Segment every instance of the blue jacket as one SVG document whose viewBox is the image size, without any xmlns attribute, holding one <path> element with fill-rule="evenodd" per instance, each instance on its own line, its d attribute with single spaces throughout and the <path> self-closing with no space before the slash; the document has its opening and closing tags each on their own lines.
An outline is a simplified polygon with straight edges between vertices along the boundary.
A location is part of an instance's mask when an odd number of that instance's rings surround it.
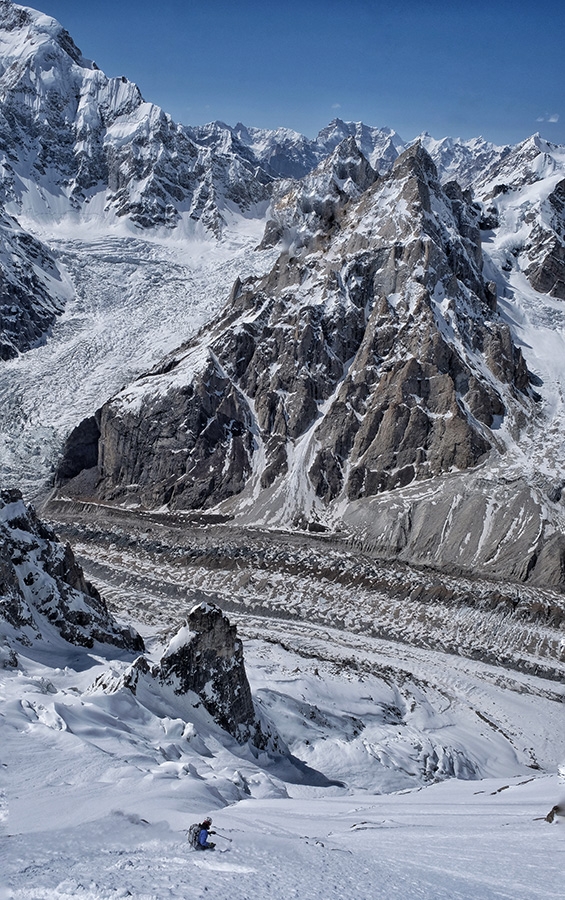
<svg viewBox="0 0 565 900">
<path fill-rule="evenodd" d="M 198 842 L 202 849 L 206 848 L 210 848 L 211 845 L 208 842 L 208 829 L 202 828 L 199 835 Z"/>
</svg>

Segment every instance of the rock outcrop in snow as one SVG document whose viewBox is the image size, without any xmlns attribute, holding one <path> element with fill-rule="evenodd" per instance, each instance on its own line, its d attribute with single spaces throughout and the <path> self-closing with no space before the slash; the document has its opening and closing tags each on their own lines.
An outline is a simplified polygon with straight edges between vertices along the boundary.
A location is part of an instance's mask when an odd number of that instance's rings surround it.
<svg viewBox="0 0 565 900">
<path fill-rule="evenodd" d="M 164 684 L 172 685 L 176 693 L 186 693 L 191 690 L 200 697 L 206 709 L 222 727 L 234 736 L 245 739 L 258 727 L 251 692 L 244 665 L 242 642 L 237 638 L 236 629 L 219 608 L 206 603 L 201 603 L 192 609 L 187 618 L 186 624 L 171 641 L 153 674 Z"/>
<path fill-rule="evenodd" d="M 69 545 L 60 544 L 54 533 L 39 520 L 32 507 L 26 507 L 19 490 L 1 490 L 0 495 L 0 636 L 5 649 L 9 649 L 9 659 L 15 661 L 14 653 L 20 648 L 30 646 L 35 642 L 50 644 L 55 636 L 69 643 L 91 648 L 96 643 L 109 644 L 131 651 L 143 649 L 143 641 L 131 627 L 122 627 L 114 620 L 96 589 L 86 581 Z"/>
<path fill-rule="evenodd" d="M 145 687 L 152 693 L 171 693 L 181 705 L 190 694 L 196 702 L 195 707 L 201 704 L 218 725 L 241 743 L 249 742 L 258 749 L 276 749 L 279 744 L 270 727 L 259 719 L 255 710 L 244 663 L 242 642 L 237 637 L 236 629 L 218 607 L 208 603 L 200 603 L 191 610 L 183 625 L 170 641 L 158 664 L 152 665 L 143 657 L 138 658 L 122 677 L 117 680 L 102 675 L 94 687 L 113 692 L 126 687 L 141 698 Z"/>
</svg>

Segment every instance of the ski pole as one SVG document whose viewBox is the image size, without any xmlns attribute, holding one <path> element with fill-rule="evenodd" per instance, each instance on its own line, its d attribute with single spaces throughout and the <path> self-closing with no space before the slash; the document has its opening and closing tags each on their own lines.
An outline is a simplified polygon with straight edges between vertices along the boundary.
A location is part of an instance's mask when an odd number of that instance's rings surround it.
<svg viewBox="0 0 565 900">
<path fill-rule="evenodd" d="M 232 839 L 222 834 L 217 832 L 213 832 L 216 836 L 220 837 L 231 843 L 232 841 Z"/>
</svg>

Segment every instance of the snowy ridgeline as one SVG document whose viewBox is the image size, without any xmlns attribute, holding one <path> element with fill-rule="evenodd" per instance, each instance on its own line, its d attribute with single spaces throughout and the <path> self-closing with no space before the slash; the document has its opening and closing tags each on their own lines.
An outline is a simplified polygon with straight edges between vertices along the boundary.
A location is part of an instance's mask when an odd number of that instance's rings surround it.
<svg viewBox="0 0 565 900">
<path fill-rule="evenodd" d="M 165 540 L 164 519 L 106 534 L 90 510 L 72 522 L 86 569 L 125 620 L 119 623 L 66 549 L 11 490 L 2 494 L 0 522 L 0 900 L 219 898 L 359 898 L 363 900 L 545 900 L 562 880 L 563 819 L 546 815 L 564 802 L 562 597 L 547 590 L 457 578 L 465 552 L 475 572 L 502 565 L 512 579 L 528 578 L 542 560 L 544 584 L 557 585 L 561 573 L 563 404 L 563 212 L 565 152 L 535 136 L 512 149 L 427 136 L 387 175 L 407 146 L 392 131 L 336 120 L 313 141 L 282 128 L 274 132 L 219 123 L 191 129 L 176 125 L 125 79 L 109 79 L 78 50 L 67 33 L 49 16 L 0 0 L 0 81 L 4 95 L 2 204 L 0 262 L 8 288 L 0 298 L 7 327 L 0 371 L 1 471 L 28 496 L 43 496 L 68 433 L 140 374 L 156 365 L 162 371 L 119 394 L 116 405 L 135 392 L 140 404 L 181 373 L 159 362 L 218 315 L 230 292 L 244 312 L 233 333 L 248 341 L 255 322 L 253 283 L 262 281 L 257 311 L 280 310 L 282 339 L 265 371 L 268 403 L 301 396 L 314 426 L 292 409 L 296 433 L 253 457 L 250 488 L 231 503 L 243 526 L 297 523 L 277 498 L 306 501 L 299 524 L 351 528 L 351 544 L 314 548 L 303 531 L 301 556 L 278 548 L 213 547 L 219 533 L 197 527 L 211 547 Z M 340 369 L 329 396 L 268 381 L 285 373 L 291 311 L 339 314 L 341 289 L 356 330 L 377 271 L 383 279 L 375 343 L 358 371 L 371 370 L 413 322 L 412 360 L 427 316 L 430 347 L 445 346 L 456 381 L 427 372 L 437 389 L 428 420 L 470 423 L 494 449 L 470 476 L 464 470 L 389 491 L 326 512 L 323 496 L 340 489 L 337 462 L 326 456 L 317 467 L 317 496 L 305 478 L 312 468 L 305 447 L 323 434 L 318 426 L 350 371 L 348 346 L 315 345 Z M 421 564 L 447 568 L 440 584 L 427 570 L 380 569 L 352 554 L 382 553 L 382 547 L 403 546 Z M 206 813 L 214 815 L 215 854 L 189 852 L 185 831 Z M 530 373 L 528 385 L 499 379 L 519 350 Z M 437 255 L 426 276 L 431 306 L 418 305 L 426 245 Z M 225 601 L 240 637 L 219 611 L 197 602 L 204 598 Z M 400 252 L 409 283 L 399 291 L 396 266 Z M 490 330 L 501 336 L 492 353 L 481 354 Z M 424 400 L 407 381 L 417 421 Z M 253 506 L 261 480 L 275 495 Z M 331 317 L 326 334 L 347 338 Z M 243 381 L 234 393 L 251 403 Z M 393 242 L 399 252 L 377 262 Z M 415 161 L 422 175 L 404 177 Z M 474 199 L 447 182 L 474 190 Z"/>
<path fill-rule="evenodd" d="M 1 470 L 31 498 L 43 498 L 56 472 L 79 473 L 74 495 L 174 509 L 208 506 L 251 526 L 346 528 L 369 554 L 398 556 L 413 564 L 562 589 L 565 515 L 562 506 L 564 223 L 565 150 L 535 135 L 514 147 L 425 135 L 408 145 L 390 130 L 335 120 L 312 141 L 286 129 L 271 131 L 217 123 L 191 128 L 176 124 L 125 78 L 109 78 L 81 52 L 54 18 L 7 2 L 0 3 L 0 86 L 3 92 L 2 195 L 3 208 L 0 262 L 10 287 L 5 299 L 10 321 L 0 373 Z M 87 440 L 58 468 L 65 441 L 84 420 L 91 425 Z M 80 481 L 83 461 L 98 472 Z M 202 329 L 196 348 L 178 350 Z"/>
<path fill-rule="evenodd" d="M 551 824 L 544 819 L 565 794 L 558 772 L 565 750 L 561 727 L 564 686 L 473 661 L 295 622 L 241 616 L 248 676 L 255 702 L 250 707 L 240 640 L 219 611 L 201 602 L 177 634 L 163 608 L 157 627 L 140 626 L 147 650 L 144 662 L 133 663 L 136 648 L 82 638 L 76 644 L 62 638 L 59 620 L 50 614 L 60 600 L 61 570 L 35 579 L 40 561 L 49 566 L 62 547 L 15 495 L 3 496 L 3 558 L 1 720 L 1 888 L 14 900 L 81 897 L 97 900 L 130 895 L 140 898 L 185 897 L 188 883 L 191 897 L 285 897 L 297 892 L 312 898 L 342 897 L 352 892 L 363 898 L 446 898 L 541 897 L 559 877 L 560 815 Z M 206 812 L 214 815 L 217 851 L 207 856 L 189 851 L 185 831 Z M 262 722 L 261 741 L 257 729 L 233 727 L 217 713 L 226 695 L 231 714 L 243 699 L 242 720 Z M 24 597 L 35 626 L 14 624 L 15 597 Z M 86 615 L 90 598 L 76 588 Z M 106 624 L 113 636 L 120 629 L 109 615 Z M 52 602 L 44 605 L 48 583 Z"/>
</svg>

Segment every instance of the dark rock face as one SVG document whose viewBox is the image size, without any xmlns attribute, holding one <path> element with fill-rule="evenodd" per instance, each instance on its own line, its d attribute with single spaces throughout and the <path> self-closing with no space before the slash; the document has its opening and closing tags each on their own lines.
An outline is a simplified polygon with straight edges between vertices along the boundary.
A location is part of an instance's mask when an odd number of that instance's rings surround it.
<svg viewBox="0 0 565 900">
<path fill-rule="evenodd" d="M 99 497 L 112 500 L 126 498 L 154 507 L 203 508 L 214 506 L 254 484 L 254 496 L 293 480 L 295 494 L 313 492 L 321 503 L 367 497 L 434 475 L 479 464 L 497 442 L 493 431 L 517 396 L 528 402 L 529 378 L 520 352 L 513 346 L 509 330 L 497 317 L 495 287 L 483 279 L 478 210 L 454 182 L 441 188 L 432 159 L 418 144 L 401 155 L 388 175 L 377 180 L 350 138 L 337 148 L 333 156 L 275 205 L 274 231 L 284 249 L 271 272 L 263 278 L 237 282 L 225 310 L 200 337 L 103 407 L 100 416 Z"/>
<path fill-rule="evenodd" d="M 527 254 L 531 264 L 526 268 L 525 273 L 534 289 L 565 301 L 565 180 L 561 180 L 547 198 L 546 207 L 549 212 L 549 221 L 545 227 L 540 223 L 536 223 L 531 233 Z"/>
<path fill-rule="evenodd" d="M 173 640 L 152 675 L 164 683 L 173 685 L 176 693 L 184 694 L 191 690 L 200 697 L 204 706 L 221 727 L 238 739 L 246 740 L 257 726 L 252 697 L 244 665 L 242 642 L 237 638 L 236 629 L 218 607 L 203 603 L 195 607 L 188 616 L 186 625 Z"/>
<path fill-rule="evenodd" d="M 91 416 L 80 423 L 75 427 L 66 440 L 63 460 L 56 474 L 56 484 L 74 477 L 84 470 L 90 469 L 96 466 L 98 461 L 98 443 L 100 435 L 100 430 L 96 416 Z"/>
<path fill-rule="evenodd" d="M 179 699 L 190 693 L 197 695 L 199 701 L 220 727 L 229 733 L 241 744 L 249 742 L 257 749 L 281 750 L 282 746 L 270 728 L 259 720 L 256 714 L 244 664 L 242 643 L 237 637 L 236 629 L 218 607 L 207 603 L 201 603 L 192 609 L 183 625 L 171 641 L 159 663 L 153 666 L 143 657 L 138 658 L 119 680 L 102 675 L 93 686 L 111 693 L 126 687 L 140 698 L 143 683 L 149 683 L 153 696 L 156 686 L 172 689 Z"/>
<path fill-rule="evenodd" d="M 102 408 L 100 415 L 100 433 L 105 437 L 101 440 L 99 462 L 103 480 L 98 489 L 98 495 L 104 493 L 109 499 L 129 493 L 149 507 L 166 503 L 182 508 L 202 508 L 211 495 L 225 499 L 241 490 L 250 471 L 253 442 L 251 427 L 252 418 L 246 401 L 233 383 L 223 372 L 214 354 L 205 359 L 198 381 L 163 396 L 158 393 L 150 400 L 150 414 L 144 405 L 130 412 L 130 422 L 135 424 L 132 434 L 126 434 L 116 424 L 116 412 L 122 412 L 111 402 Z M 143 448 L 153 447 L 153 452 L 146 453 Z"/>
<path fill-rule="evenodd" d="M 132 628 L 120 628 L 108 611 L 105 603 L 93 586 L 85 580 L 82 570 L 75 560 L 69 545 L 64 546 L 58 542 L 55 534 L 38 519 L 32 508 L 25 506 L 18 490 L 2 490 L 0 494 L 0 631 L 12 646 L 28 645 L 37 640 L 49 640 L 47 633 L 53 626 L 66 642 L 92 648 L 95 642 L 111 644 L 129 650 L 143 650 L 143 641 Z"/>
<path fill-rule="evenodd" d="M 12 217 L 0 213 L 0 360 L 9 359 L 39 343 L 64 308 L 66 296 L 70 291 L 64 287 L 63 280 L 55 259 L 45 246 L 22 229 Z"/>
</svg>

